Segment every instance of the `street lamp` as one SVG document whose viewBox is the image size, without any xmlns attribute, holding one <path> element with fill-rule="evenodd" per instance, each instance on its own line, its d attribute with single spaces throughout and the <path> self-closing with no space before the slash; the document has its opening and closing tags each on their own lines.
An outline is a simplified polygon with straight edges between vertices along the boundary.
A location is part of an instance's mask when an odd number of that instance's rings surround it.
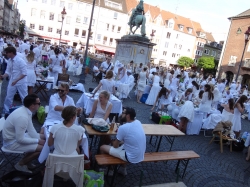
<svg viewBox="0 0 250 187">
<path fill-rule="evenodd" d="M 250 26 L 249 26 L 247 31 L 244 33 L 245 39 L 245 43 L 244 48 L 241 59 L 237 74 L 235 80 L 236 83 L 239 75 L 239 73 L 240 69 L 242 65 L 244 55 L 247 44 L 250 38 L 249 35 L 250 37 Z"/>
<path fill-rule="evenodd" d="M 61 11 L 62 21 L 60 35 L 59 46 L 61 46 L 61 38 L 62 34 L 63 22 L 66 14 L 67 14 L 65 10 L 65 8 L 64 6 L 62 13 Z"/>
</svg>

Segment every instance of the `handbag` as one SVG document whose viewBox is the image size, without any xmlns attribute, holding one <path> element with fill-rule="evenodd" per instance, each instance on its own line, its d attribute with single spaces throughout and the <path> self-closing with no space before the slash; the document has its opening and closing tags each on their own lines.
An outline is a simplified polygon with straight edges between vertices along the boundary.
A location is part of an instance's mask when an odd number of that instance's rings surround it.
<svg viewBox="0 0 250 187">
<path fill-rule="evenodd" d="M 92 125 L 92 128 L 97 131 L 100 132 L 108 132 L 109 131 L 109 127 L 108 126 L 104 126 Z"/>
</svg>

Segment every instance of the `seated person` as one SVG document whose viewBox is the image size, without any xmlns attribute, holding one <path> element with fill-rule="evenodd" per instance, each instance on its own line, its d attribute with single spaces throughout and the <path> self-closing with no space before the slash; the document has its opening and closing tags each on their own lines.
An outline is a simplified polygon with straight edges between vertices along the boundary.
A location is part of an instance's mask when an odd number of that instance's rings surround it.
<svg viewBox="0 0 250 187">
<path fill-rule="evenodd" d="M 89 118 L 101 118 L 109 122 L 109 118 L 108 118 L 112 109 L 112 105 L 110 101 L 109 103 L 110 94 L 106 91 L 102 91 L 99 95 L 99 99 L 95 100 L 92 110 L 89 116 Z"/>
<path fill-rule="evenodd" d="M 80 152 L 79 147 L 82 141 L 82 138 L 85 131 L 83 127 L 74 124 L 77 114 L 77 108 L 73 106 L 66 106 L 63 110 L 61 115 L 64 120 L 61 124 L 56 124 L 51 127 L 50 134 L 48 141 L 48 146 L 50 146 L 54 145 L 55 150 L 54 148 L 53 154 L 65 155 L 75 155 L 80 154 Z"/>
<path fill-rule="evenodd" d="M 40 100 L 37 95 L 33 94 L 25 96 L 23 103 L 25 105 L 21 107 L 12 112 L 5 121 L 2 132 L 3 140 L 3 146 L 7 149 L 14 151 L 22 151 L 27 154 L 15 165 L 16 170 L 25 172 L 32 173 L 28 168 L 27 165 L 29 166 L 30 162 L 35 159 L 39 156 L 45 142 L 45 138 L 43 134 L 37 133 L 33 125 L 32 120 L 32 113 L 36 112 L 40 106 Z"/>
<path fill-rule="evenodd" d="M 164 87 L 162 87 L 162 88 L 158 94 L 158 95 L 154 104 L 151 110 L 153 111 L 159 99 L 159 104 L 158 109 L 159 107 L 162 111 L 164 108 L 164 106 L 170 104 L 170 103 L 172 99 L 170 96 L 170 91 Z"/>
<path fill-rule="evenodd" d="M 238 93 L 241 97 L 241 95 L 246 95 L 247 96 L 248 95 L 248 91 L 247 91 L 245 86 L 242 86 L 240 90 L 239 89 Z"/>
<path fill-rule="evenodd" d="M 182 106 L 178 115 L 178 118 L 180 118 L 180 123 L 178 127 L 178 129 L 184 133 L 186 133 L 187 123 L 190 122 L 188 121 L 193 122 L 194 116 L 194 109 L 193 102 L 189 101 L 186 101 L 184 105 Z"/>
<path fill-rule="evenodd" d="M 191 101 L 192 99 L 192 95 L 193 97 L 192 90 L 193 92 L 192 88 L 188 88 L 181 96 L 180 101 Z"/>
<path fill-rule="evenodd" d="M 229 89 L 225 92 L 224 97 L 224 99 L 225 97 L 227 101 L 228 100 L 232 98 L 233 98 L 233 96 L 230 92 L 230 89 Z"/>
<path fill-rule="evenodd" d="M 100 148 L 101 153 L 106 153 L 119 158 L 125 161 L 132 163 L 138 163 L 142 161 L 143 161 L 146 148 L 146 138 L 141 122 L 135 119 L 136 115 L 135 109 L 131 108 L 128 107 L 123 110 L 122 117 L 122 121 L 123 121 L 127 122 L 125 123 L 119 127 L 116 138 L 112 143 L 112 146 L 108 145 L 102 145 Z M 121 170 L 117 171 L 125 175 L 127 174 L 125 166 L 120 168 Z M 121 146 L 119 145 L 122 144 Z"/>
<path fill-rule="evenodd" d="M 229 113 L 234 114 L 234 99 L 230 98 L 232 99 L 229 99 L 227 104 L 222 104 L 220 105 L 225 108 L 223 109 Z"/>
<path fill-rule="evenodd" d="M 201 102 L 204 91 L 205 90 L 200 90 L 200 91 L 197 97 L 195 98 L 194 99 L 194 105 L 198 106 Z"/>
</svg>

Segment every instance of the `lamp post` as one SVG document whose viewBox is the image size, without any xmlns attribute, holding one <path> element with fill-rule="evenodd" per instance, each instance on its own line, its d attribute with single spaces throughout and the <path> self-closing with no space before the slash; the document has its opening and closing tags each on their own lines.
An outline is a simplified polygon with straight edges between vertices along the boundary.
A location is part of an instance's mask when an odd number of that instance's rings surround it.
<svg viewBox="0 0 250 187">
<path fill-rule="evenodd" d="M 67 14 L 65 10 L 65 8 L 64 6 L 62 13 L 61 11 L 62 21 L 61 27 L 60 34 L 59 46 L 61 46 L 61 38 L 62 34 L 63 22 L 66 14 Z"/>
<path fill-rule="evenodd" d="M 91 30 L 93 17 L 95 5 L 96 0 L 93 0 L 91 15 L 90 20 L 88 31 L 87 39 L 86 44 L 84 57 L 84 61 L 82 69 L 82 73 L 81 73 L 79 82 L 84 84 L 85 82 L 85 69 L 88 56 L 88 49 L 90 36 L 92 35 L 91 32 L 92 34 Z"/>
<path fill-rule="evenodd" d="M 245 39 L 245 43 L 242 55 L 240 63 L 237 74 L 235 80 L 236 83 L 239 75 L 239 73 L 240 69 L 242 65 L 244 55 L 247 44 L 250 38 L 249 35 L 250 37 L 250 26 L 249 26 L 247 31 L 244 33 Z"/>
</svg>

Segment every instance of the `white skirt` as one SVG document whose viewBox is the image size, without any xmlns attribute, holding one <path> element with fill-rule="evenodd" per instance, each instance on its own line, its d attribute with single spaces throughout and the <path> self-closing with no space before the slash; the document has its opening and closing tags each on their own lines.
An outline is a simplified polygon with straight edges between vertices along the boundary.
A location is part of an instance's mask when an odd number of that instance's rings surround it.
<svg viewBox="0 0 250 187">
<path fill-rule="evenodd" d="M 152 86 L 151 90 L 150 91 L 149 95 L 145 103 L 145 104 L 150 105 L 154 105 L 155 102 L 158 94 L 161 89 L 161 87 L 159 86 Z"/>
<path fill-rule="evenodd" d="M 181 108 L 179 113 L 178 118 L 185 117 L 190 121 L 192 122 L 194 118 L 194 107 L 192 102 L 190 101 L 186 101 L 185 103 Z"/>
<path fill-rule="evenodd" d="M 28 69 L 27 70 L 27 85 L 30 86 L 34 86 L 36 82 L 36 75 L 34 70 Z"/>
</svg>

